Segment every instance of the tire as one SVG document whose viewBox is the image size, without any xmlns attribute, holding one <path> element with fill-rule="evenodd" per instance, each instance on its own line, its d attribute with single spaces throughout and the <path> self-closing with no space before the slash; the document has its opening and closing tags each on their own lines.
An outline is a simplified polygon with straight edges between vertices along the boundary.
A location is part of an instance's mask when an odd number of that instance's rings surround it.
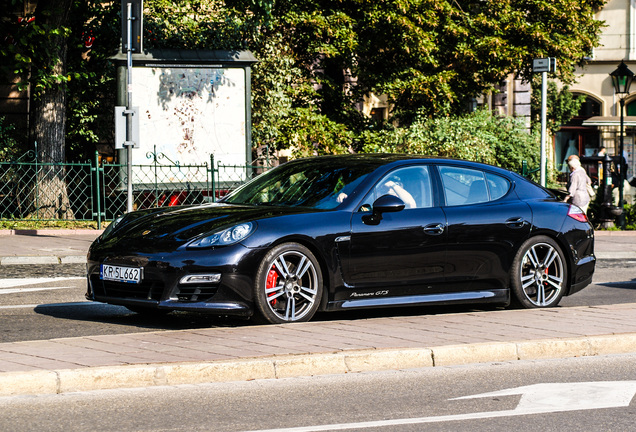
<svg viewBox="0 0 636 432">
<path fill-rule="evenodd" d="M 513 297 L 513 302 L 524 308 L 545 308 L 557 306 L 564 294 L 567 287 L 567 265 L 563 253 L 557 243 L 549 237 L 543 236 L 537 236 L 527 240 L 520 248 L 513 262 L 511 270 L 511 286 Z"/>
<path fill-rule="evenodd" d="M 309 321 L 319 308 L 323 291 L 322 273 L 318 262 L 310 250 L 301 244 L 293 243 L 285 243 L 275 247 L 266 254 L 259 266 L 256 276 L 255 291 L 254 295 L 257 315 L 255 321 L 276 324 L 291 322 L 298 322 Z"/>
</svg>

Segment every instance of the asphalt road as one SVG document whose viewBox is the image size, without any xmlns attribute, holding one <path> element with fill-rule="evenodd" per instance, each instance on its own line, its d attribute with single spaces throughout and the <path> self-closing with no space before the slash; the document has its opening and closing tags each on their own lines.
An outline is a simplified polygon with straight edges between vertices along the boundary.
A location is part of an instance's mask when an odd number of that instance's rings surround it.
<svg viewBox="0 0 636 432">
<path fill-rule="evenodd" d="M 83 297 L 85 290 L 84 265 L 70 265 L 26 266 L 0 266 L 0 342 L 9 342 L 95 335 L 115 334 L 152 331 L 251 325 L 248 321 L 189 313 L 174 313 L 157 317 L 136 314 L 123 307 L 87 302 Z M 624 303 L 636 303 L 636 261 L 612 261 L 604 260 L 599 262 L 592 286 L 573 296 L 564 298 L 561 303 L 561 307 Z M 413 315 L 465 311 L 479 309 L 471 306 L 455 307 L 426 307 L 331 313 L 320 314 L 316 319 L 360 319 L 398 315 Z M 43 277 L 54 278 L 42 283 Z M 25 281 L 25 277 L 35 279 Z"/>
<path fill-rule="evenodd" d="M 380 432 L 433 431 L 556 431 L 560 432 L 589 431 L 622 432 L 634 429 L 636 381 L 636 354 L 543 361 L 521 361 L 502 363 L 286 379 L 90 392 L 45 396 L 0 398 L 0 428 L 13 431 L 147 431 L 255 431 L 298 432 L 352 430 Z"/>
</svg>

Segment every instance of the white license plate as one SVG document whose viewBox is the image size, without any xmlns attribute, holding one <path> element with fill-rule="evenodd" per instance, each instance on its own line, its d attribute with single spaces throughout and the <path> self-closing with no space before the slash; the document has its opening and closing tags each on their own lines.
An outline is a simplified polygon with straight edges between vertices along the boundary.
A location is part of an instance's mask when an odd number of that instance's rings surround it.
<svg viewBox="0 0 636 432">
<path fill-rule="evenodd" d="M 100 267 L 100 279 L 105 280 L 122 282 L 129 283 L 140 283 L 143 278 L 143 268 L 135 268 L 102 264 Z"/>
</svg>

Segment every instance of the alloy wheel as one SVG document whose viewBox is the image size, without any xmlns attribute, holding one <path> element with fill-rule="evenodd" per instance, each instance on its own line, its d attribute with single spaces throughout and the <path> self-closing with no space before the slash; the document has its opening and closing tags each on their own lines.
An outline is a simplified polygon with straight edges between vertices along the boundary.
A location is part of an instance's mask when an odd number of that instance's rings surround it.
<svg viewBox="0 0 636 432">
<path fill-rule="evenodd" d="M 298 251 L 287 251 L 280 254 L 273 260 L 266 276 L 265 291 L 269 308 L 278 319 L 289 322 L 303 319 L 306 315 L 314 310 L 313 306 L 318 300 L 318 285 L 319 281 L 316 267 L 308 256 Z"/>
<path fill-rule="evenodd" d="M 520 269 L 520 280 L 523 293 L 527 299 L 534 305 L 538 307 L 545 307 L 550 305 L 559 299 L 564 286 L 564 265 L 560 255 L 556 249 L 551 245 L 547 243 L 538 243 L 533 245 L 527 250 L 522 259 Z"/>
</svg>

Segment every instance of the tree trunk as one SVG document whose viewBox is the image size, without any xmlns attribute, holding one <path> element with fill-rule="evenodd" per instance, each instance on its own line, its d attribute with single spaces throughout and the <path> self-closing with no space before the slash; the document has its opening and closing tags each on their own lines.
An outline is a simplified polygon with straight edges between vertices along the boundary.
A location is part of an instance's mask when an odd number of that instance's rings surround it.
<svg viewBox="0 0 636 432">
<path fill-rule="evenodd" d="M 70 207 L 65 178 L 65 169 L 61 164 L 65 162 L 66 102 L 66 85 L 62 84 L 52 84 L 40 91 L 32 91 L 31 119 L 30 126 L 32 140 L 37 143 L 38 159 L 42 164 L 39 168 L 36 179 L 37 183 L 36 191 L 37 197 L 34 201 L 36 205 L 36 217 L 40 219 L 73 219 L 73 213 Z M 54 28 L 60 28 L 67 25 L 69 13 L 73 0 L 39 0 L 36 11 L 36 22 L 41 25 L 48 25 Z M 65 36 L 59 35 L 48 41 L 51 45 L 47 47 L 51 54 L 49 64 L 40 65 L 49 69 L 52 74 L 66 76 L 67 41 Z"/>
</svg>

